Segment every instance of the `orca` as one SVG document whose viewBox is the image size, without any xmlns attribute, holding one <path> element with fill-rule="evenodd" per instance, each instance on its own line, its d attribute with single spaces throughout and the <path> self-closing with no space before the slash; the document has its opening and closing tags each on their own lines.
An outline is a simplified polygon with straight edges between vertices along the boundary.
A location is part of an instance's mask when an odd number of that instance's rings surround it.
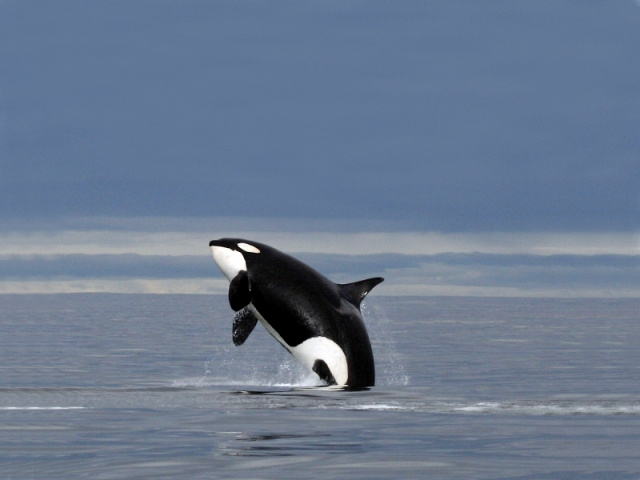
<svg viewBox="0 0 640 480">
<path fill-rule="evenodd" d="M 230 306 L 236 312 L 231 335 L 236 346 L 243 344 L 258 322 L 289 352 L 329 385 L 337 385 L 352 388 L 367 388 L 375 385 L 375 369 L 372 349 L 360 310 L 360 305 L 365 296 L 384 279 L 377 277 L 346 284 L 336 284 L 306 264 L 270 246 L 247 240 L 231 238 L 210 241 L 210 246 L 215 262 L 230 282 L 228 295 Z"/>
</svg>

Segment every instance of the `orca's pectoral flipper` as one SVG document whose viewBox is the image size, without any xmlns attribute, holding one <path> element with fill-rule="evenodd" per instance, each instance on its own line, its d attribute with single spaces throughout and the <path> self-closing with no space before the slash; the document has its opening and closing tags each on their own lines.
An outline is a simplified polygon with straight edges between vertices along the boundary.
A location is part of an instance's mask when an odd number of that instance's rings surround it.
<svg viewBox="0 0 640 480">
<path fill-rule="evenodd" d="M 338 285 L 343 295 L 347 300 L 358 308 L 359 308 L 362 301 L 373 288 L 385 279 L 381 277 L 376 277 L 348 284 L 340 284 Z"/>
<path fill-rule="evenodd" d="M 238 311 L 247 306 L 251 301 L 251 296 L 248 275 L 246 271 L 242 270 L 230 282 L 228 295 L 230 306 L 234 311 Z"/>
<path fill-rule="evenodd" d="M 258 321 L 257 317 L 252 312 L 250 309 L 246 308 L 237 313 L 234 319 L 232 333 L 233 342 L 235 346 L 239 346 L 243 344 L 255 327 Z"/>
</svg>

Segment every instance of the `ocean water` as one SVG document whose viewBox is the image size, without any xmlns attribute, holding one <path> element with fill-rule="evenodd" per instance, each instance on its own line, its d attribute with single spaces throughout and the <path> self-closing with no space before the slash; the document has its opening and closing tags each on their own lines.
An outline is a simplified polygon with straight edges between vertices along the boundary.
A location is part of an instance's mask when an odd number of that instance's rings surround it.
<svg viewBox="0 0 640 480">
<path fill-rule="evenodd" d="M 353 392 L 318 387 L 315 377 L 301 369 L 260 325 L 243 346 L 235 348 L 231 340 L 232 313 L 224 296 L 116 295 L 97 294 L 0 296 L 0 479 L 37 479 L 80 478 L 105 479 L 218 478 L 375 479 L 404 478 L 472 479 L 640 479 L 640 300 L 613 299 L 597 300 L 380 297 L 373 293 L 363 307 L 376 358 L 377 386 L 367 391 Z"/>
</svg>

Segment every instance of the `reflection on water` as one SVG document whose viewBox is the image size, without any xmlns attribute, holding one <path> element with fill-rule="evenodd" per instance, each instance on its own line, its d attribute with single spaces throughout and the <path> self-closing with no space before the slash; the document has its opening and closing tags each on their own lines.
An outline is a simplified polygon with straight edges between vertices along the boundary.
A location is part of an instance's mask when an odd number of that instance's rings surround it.
<svg viewBox="0 0 640 480">
<path fill-rule="evenodd" d="M 363 452 L 363 446 L 355 442 L 346 442 L 325 432 L 313 432 L 304 434 L 284 433 L 257 434 L 243 433 L 236 434 L 233 442 L 229 442 L 223 449 L 225 455 L 242 456 L 298 456 L 302 454 L 333 453 L 341 454 Z"/>
</svg>

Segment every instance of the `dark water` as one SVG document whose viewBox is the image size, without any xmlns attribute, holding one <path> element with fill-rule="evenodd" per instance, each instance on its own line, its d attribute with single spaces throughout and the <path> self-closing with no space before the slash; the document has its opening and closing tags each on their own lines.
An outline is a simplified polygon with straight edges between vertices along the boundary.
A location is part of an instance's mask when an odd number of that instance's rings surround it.
<svg viewBox="0 0 640 480">
<path fill-rule="evenodd" d="M 376 355 L 379 385 L 369 391 L 349 392 L 314 387 L 315 381 L 259 326 L 242 348 L 231 344 L 231 312 L 222 296 L 90 295 L 0 296 L 0 479 L 115 478 L 291 478 L 582 479 L 640 479 L 640 300 L 593 300 L 370 297 L 364 308 Z"/>
</svg>

